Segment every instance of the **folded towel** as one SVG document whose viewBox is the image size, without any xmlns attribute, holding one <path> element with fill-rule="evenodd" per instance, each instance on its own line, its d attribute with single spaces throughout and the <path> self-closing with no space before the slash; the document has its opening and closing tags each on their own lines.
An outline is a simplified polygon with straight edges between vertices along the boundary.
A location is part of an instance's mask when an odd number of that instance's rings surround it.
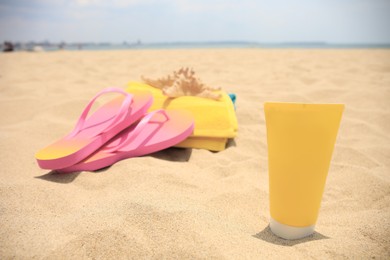
<svg viewBox="0 0 390 260">
<path fill-rule="evenodd" d="M 160 109 L 184 109 L 193 113 L 195 120 L 195 128 L 193 134 L 184 141 L 176 146 L 179 147 L 184 147 L 205 149 L 213 151 L 219 151 L 224 150 L 227 142 L 229 138 L 233 138 L 237 135 L 238 125 L 234 108 L 231 98 L 224 92 L 220 91 L 222 97 L 218 100 L 215 100 L 192 96 L 184 96 L 176 98 L 170 98 L 162 94 L 161 90 L 143 83 L 134 82 L 130 82 L 126 90 L 128 92 L 139 90 L 147 90 L 151 92 L 154 97 L 153 105 L 149 109 L 150 111 Z"/>
</svg>

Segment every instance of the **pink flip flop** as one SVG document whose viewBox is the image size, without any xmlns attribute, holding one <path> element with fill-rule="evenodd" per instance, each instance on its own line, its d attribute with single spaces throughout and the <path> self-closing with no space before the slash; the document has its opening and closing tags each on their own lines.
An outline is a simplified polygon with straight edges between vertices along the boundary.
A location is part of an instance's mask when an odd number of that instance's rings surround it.
<svg viewBox="0 0 390 260">
<path fill-rule="evenodd" d="M 193 132 L 194 126 L 194 118 L 190 112 L 178 110 L 159 110 L 148 113 L 139 122 L 126 129 L 86 159 L 72 166 L 62 169 L 56 171 L 61 172 L 92 171 L 100 169 L 111 165 L 118 161 L 128 158 L 145 155 L 171 147 L 187 138 Z"/>
<path fill-rule="evenodd" d="M 77 163 L 84 159 L 90 155 L 113 137 L 132 124 L 140 119 L 147 111 L 153 101 L 152 95 L 148 92 L 139 92 L 131 94 L 117 88 L 107 88 L 97 94 L 87 105 L 81 115 L 74 129 L 69 134 L 44 148 L 38 151 L 35 156 L 39 166 L 44 169 L 60 169 L 68 167 Z M 87 118 L 87 116 L 93 104 L 101 95 L 114 92 L 122 95 L 106 103 L 99 108 Z"/>
</svg>

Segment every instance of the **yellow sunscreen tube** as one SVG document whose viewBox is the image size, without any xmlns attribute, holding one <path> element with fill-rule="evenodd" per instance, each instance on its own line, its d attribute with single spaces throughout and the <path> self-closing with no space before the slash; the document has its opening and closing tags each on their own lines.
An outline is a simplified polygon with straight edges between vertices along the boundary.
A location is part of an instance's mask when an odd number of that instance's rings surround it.
<svg viewBox="0 0 390 260">
<path fill-rule="evenodd" d="M 270 225 L 271 231 L 278 236 L 287 239 L 298 239 L 312 234 L 317 220 L 323 192 L 336 138 L 344 108 L 344 104 L 314 104 L 292 103 L 278 103 L 266 102 L 264 106 L 267 132 L 269 176 L 270 212 L 271 216 Z"/>
</svg>

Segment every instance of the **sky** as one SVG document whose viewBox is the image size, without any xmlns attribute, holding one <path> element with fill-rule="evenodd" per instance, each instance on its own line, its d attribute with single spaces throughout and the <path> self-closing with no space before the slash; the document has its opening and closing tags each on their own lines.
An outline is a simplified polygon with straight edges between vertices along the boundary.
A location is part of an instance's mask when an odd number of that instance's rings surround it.
<svg viewBox="0 0 390 260">
<path fill-rule="evenodd" d="M 195 0 L 49 0 L 0 0 L 0 40 L 18 41 L 83 42 L 135 42 L 139 40 L 146 43 L 165 42 L 243 41 L 270 43 L 291 42 L 365 43 L 390 43 L 390 0 Z"/>
</svg>

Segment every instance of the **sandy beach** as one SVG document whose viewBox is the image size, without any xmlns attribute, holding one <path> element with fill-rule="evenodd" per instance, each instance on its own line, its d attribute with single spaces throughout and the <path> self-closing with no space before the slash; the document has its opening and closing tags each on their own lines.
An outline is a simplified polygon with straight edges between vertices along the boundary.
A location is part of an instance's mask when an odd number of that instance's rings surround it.
<svg viewBox="0 0 390 260">
<path fill-rule="evenodd" d="M 81 259 L 85 258 L 180 259 L 309 259 L 390 259 L 390 50 L 360 49 L 185 49 L 179 50 L 77 51 L 0 53 L 0 259 Z M 102 171 L 60 174 L 40 169 L 35 161 L 34 153 L 71 130 L 85 105 L 98 91 L 109 86 L 126 87 L 127 82 L 140 80 L 141 76 L 158 77 L 165 75 L 181 67 L 192 67 L 204 83 L 237 95 L 238 137 L 230 142 L 226 150 L 216 153 L 205 150 L 172 148 L 147 156 L 122 161 Z M 313 103 L 344 103 L 346 107 L 342 120 L 327 181 L 315 234 L 302 240 L 289 241 L 274 237 L 269 228 L 269 199 L 266 131 L 263 108 L 264 101 L 308 102 Z"/>
</svg>

